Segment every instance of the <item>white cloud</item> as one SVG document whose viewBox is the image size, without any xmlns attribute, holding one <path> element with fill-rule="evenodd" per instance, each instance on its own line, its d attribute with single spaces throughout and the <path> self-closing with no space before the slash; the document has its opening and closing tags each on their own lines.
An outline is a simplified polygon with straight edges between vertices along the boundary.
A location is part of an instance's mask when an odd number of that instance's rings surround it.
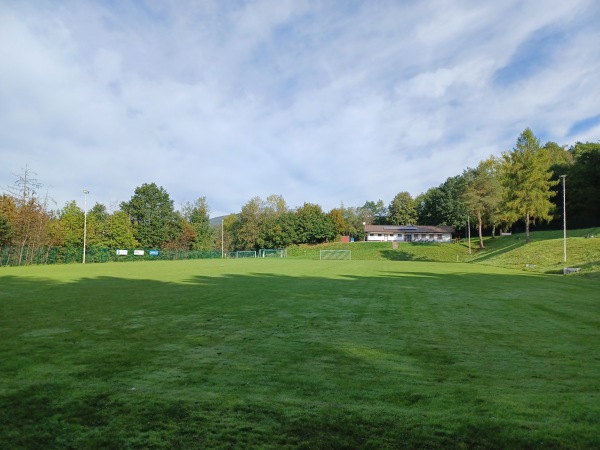
<svg viewBox="0 0 600 450">
<path fill-rule="evenodd" d="M 550 2 L 541 10 L 536 2 L 487 3 L 464 1 L 432 1 L 401 5 L 393 2 L 347 4 L 310 1 L 202 2 L 100 4 L 65 0 L 42 8 L 0 5 L 0 118 L 1 186 L 12 184 L 14 174 L 28 163 L 61 206 L 71 199 L 80 200 L 83 187 L 91 190 L 90 200 L 112 207 L 129 198 L 137 186 L 150 181 L 163 186 L 178 205 L 205 195 L 215 214 L 237 211 L 254 195 L 281 194 L 292 207 L 311 201 L 329 209 L 340 204 L 359 206 L 368 200 L 390 201 L 397 192 L 407 190 L 415 195 L 476 164 L 478 160 L 511 148 L 525 126 L 564 145 L 582 140 L 598 141 L 598 127 L 567 136 L 574 123 L 597 114 L 599 54 L 597 24 L 600 12 L 594 1 Z M 498 83 L 496 73 L 509 65 L 541 29 L 566 39 L 545 49 L 553 57 L 537 70 L 526 74 L 516 68 L 509 73 L 512 83 Z"/>
</svg>

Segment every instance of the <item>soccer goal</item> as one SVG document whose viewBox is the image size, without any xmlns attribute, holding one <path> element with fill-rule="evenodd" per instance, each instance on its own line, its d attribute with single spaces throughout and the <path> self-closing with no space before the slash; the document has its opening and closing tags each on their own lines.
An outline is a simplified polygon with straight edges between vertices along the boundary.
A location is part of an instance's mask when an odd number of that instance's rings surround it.
<svg viewBox="0 0 600 450">
<path fill-rule="evenodd" d="M 259 258 L 285 258 L 287 257 L 287 253 L 286 249 L 260 249 L 258 255 Z"/>
<path fill-rule="evenodd" d="M 320 260 L 351 260 L 351 250 L 320 250 Z"/>
<path fill-rule="evenodd" d="M 257 252 L 255 251 L 237 251 L 236 254 L 236 258 L 256 258 L 257 254 Z"/>
</svg>

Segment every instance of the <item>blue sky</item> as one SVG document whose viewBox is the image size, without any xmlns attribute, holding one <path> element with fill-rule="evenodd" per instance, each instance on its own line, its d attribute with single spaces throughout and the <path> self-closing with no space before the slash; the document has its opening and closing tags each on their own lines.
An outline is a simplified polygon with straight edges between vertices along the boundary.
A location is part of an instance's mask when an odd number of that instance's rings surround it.
<svg viewBox="0 0 600 450">
<path fill-rule="evenodd" d="M 417 195 L 491 156 L 513 148 L 519 134 L 529 126 L 543 142 L 551 140 L 561 145 L 600 140 L 600 4 L 596 0 L 487 2 L 450 0 L 412 2 L 408 1 L 289 0 L 241 1 L 52 1 L 0 1 L 0 191 L 12 184 L 26 165 L 46 188 L 56 210 L 72 199 L 83 205 L 82 189 L 89 189 L 88 205 L 99 202 L 114 210 L 143 183 L 155 182 L 167 190 L 177 207 L 205 196 L 214 216 L 236 212 L 253 196 L 282 195 L 291 208 L 312 201 L 329 210 L 340 205 L 361 206 L 365 201 L 382 199 L 387 205 L 400 190 Z"/>
</svg>

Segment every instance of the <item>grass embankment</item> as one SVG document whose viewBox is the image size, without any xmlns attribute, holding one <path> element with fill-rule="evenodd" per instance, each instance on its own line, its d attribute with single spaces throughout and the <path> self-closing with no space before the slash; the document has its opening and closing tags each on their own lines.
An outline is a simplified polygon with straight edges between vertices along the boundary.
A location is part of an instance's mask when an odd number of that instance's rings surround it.
<svg viewBox="0 0 600 450">
<path fill-rule="evenodd" d="M 362 241 L 351 243 L 331 243 L 315 245 L 300 245 L 288 247 L 288 257 L 318 260 L 320 250 L 352 250 L 352 259 L 362 260 L 420 261 L 441 262 L 450 262 L 465 261 L 468 256 L 467 244 L 455 243 L 399 243 L 398 248 L 394 249 L 391 242 L 366 242 Z"/>
<path fill-rule="evenodd" d="M 567 249 L 567 263 L 564 262 L 564 243 L 562 231 L 539 231 L 531 233 L 531 242 L 526 245 L 524 233 L 496 238 L 497 239 L 486 238 L 484 243 L 485 249 L 474 248 L 473 256 L 469 260 L 470 262 L 542 273 L 562 273 L 564 267 L 574 267 L 582 269 L 580 274 L 588 276 L 600 277 L 600 228 L 577 230 L 568 230 L 566 243 Z"/>
<path fill-rule="evenodd" d="M 380 242 L 330 243 L 329 244 L 292 246 L 287 250 L 290 258 L 319 259 L 319 250 L 324 249 L 343 249 L 352 251 L 352 259 L 361 260 L 424 261 L 439 262 L 467 262 L 528 271 L 539 273 L 563 273 L 563 267 L 574 267 L 582 269 L 579 274 L 590 277 L 600 277 L 600 227 L 580 230 L 569 230 L 567 234 L 567 264 L 564 263 L 563 231 L 534 231 L 530 233 L 531 242 L 526 245 L 524 233 L 493 238 L 489 237 L 484 238 L 485 249 L 479 249 L 479 238 L 471 237 L 471 255 L 468 243 L 465 239 L 458 243 L 399 243 L 395 250 L 390 242 Z"/>
<path fill-rule="evenodd" d="M 600 392 L 597 379 L 600 372 L 600 330 L 599 281 L 534 274 L 475 264 L 381 261 L 327 261 L 251 259 L 97 264 L 3 268 L 0 274 L 0 440 L 3 448 L 262 448 L 600 448 Z"/>
</svg>

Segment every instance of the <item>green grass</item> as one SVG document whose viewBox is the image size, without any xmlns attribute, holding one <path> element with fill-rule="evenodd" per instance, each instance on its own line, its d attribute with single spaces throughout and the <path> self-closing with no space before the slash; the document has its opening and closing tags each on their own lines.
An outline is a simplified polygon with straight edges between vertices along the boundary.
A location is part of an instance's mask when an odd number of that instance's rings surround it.
<svg viewBox="0 0 600 450">
<path fill-rule="evenodd" d="M 168 261 L 8 268 L 0 270 L 0 436 L 2 448 L 379 448 L 598 448 L 600 415 L 600 322 L 600 280 L 537 274 L 476 264 L 387 261 L 321 261 L 291 260 Z"/>
<path fill-rule="evenodd" d="M 398 248 L 394 249 L 391 242 L 366 242 L 362 241 L 351 243 L 329 243 L 314 245 L 298 245 L 292 246 L 287 249 L 288 256 L 292 258 L 309 259 L 318 260 L 320 250 L 352 250 L 352 259 L 363 260 L 421 261 L 450 262 L 465 261 L 468 257 L 468 246 L 463 243 L 399 243 Z"/>
<path fill-rule="evenodd" d="M 288 248 L 288 256 L 294 258 L 319 260 L 320 249 L 346 249 L 352 251 L 352 259 L 361 260 L 421 261 L 442 262 L 467 262 L 541 273 L 562 274 L 564 267 L 576 267 L 582 269 L 576 276 L 600 278 L 600 228 L 569 230 L 567 234 L 567 264 L 564 263 L 563 230 L 547 231 L 531 231 L 531 242 L 526 246 L 524 233 L 494 238 L 485 236 L 484 241 L 485 248 L 480 250 L 477 236 L 471 238 L 471 255 L 466 239 L 456 243 L 400 243 L 395 250 L 390 242 L 329 243 L 317 245 L 299 245 Z M 589 235 L 596 236 L 590 240 Z"/>
<path fill-rule="evenodd" d="M 564 263 L 564 243 L 562 230 L 558 231 L 541 231 L 531 233 L 531 243 L 525 244 L 525 234 L 500 237 L 495 239 L 485 238 L 485 248 L 480 251 L 473 242 L 473 255 L 466 259 L 471 262 L 543 273 L 562 273 L 563 267 L 577 267 L 581 269 L 580 275 L 589 276 L 600 278 L 600 227 L 580 230 L 569 230 L 567 234 L 567 264 Z M 587 238 L 588 235 L 594 235 L 594 238 Z"/>
</svg>

